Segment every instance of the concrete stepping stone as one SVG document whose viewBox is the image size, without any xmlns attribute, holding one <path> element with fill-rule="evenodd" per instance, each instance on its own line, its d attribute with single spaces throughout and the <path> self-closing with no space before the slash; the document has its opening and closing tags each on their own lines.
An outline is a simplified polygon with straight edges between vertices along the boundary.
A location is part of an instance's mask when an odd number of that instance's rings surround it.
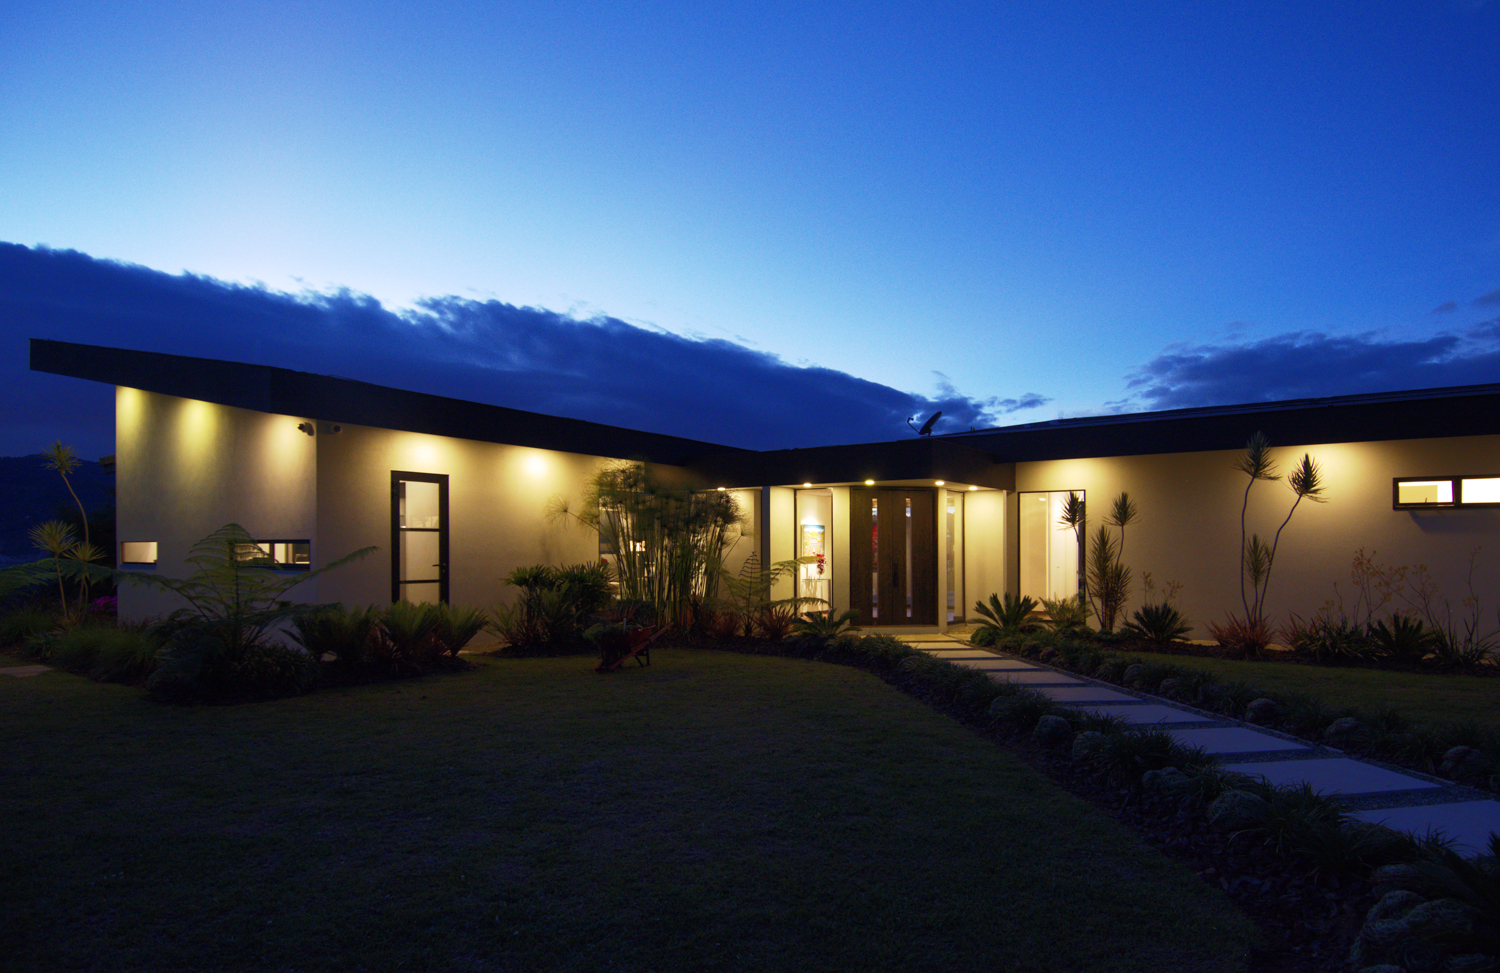
<svg viewBox="0 0 1500 973">
<path fill-rule="evenodd" d="M 1352 817 L 1411 833 L 1419 837 L 1425 836 L 1429 831 L 1438 831 L 1455 842 L 1455 850 L 1466 855 L 1489 853 L 1489 837 L 1492 832 L 1500 832 L 1500 802 L 1489 800 L 1397 808 L 1354 811 Z"/>
<path fill-rule="evenodd" d="M 1212 718 L 1207 717 L 1163 705 L 1153 704 L 1140 704 L 1136 705 L 1089 705 L 1080 708 L 1121 719 L 1127 724 L 1138 725 L 1146 725 L 1162 723 L 1190 723 L 1213 722 Z"/>
<path fill-rule="evenodd" d="M 1171 729 L 1166 731 L 1184 745 L 1202 747 L 1208 754 L 1227 754 L 1306 750 L 1311 749 L 1308 745 L 1290 741 L 1268 734 L 1238 727 L 1192 729 Z"/>
<path fill-rule="evenodd" d="M 1041 672 L 1046 671 L 1037 666 L 1016 660 L 1000 659 L 992 656 L 987 659 L 949 659 L 953 664 L 983 671 L 1003 671 L 1007 670 L 1018 671 L 1028 670 Z"/>
<path fill-rule="evenodd" d="M 47 672 L 53 671 L 52 668 L 44 665 L 25 665 L 27 666 L 6 667 L 0 668 L 0 675 L 7 675 L 15 677 L 24 677 L 35 676 Z"/>
<path fill-rule="evenodd" d="M 1222 769 L 1266 778 L 1271 783 L 1280 786 L 1308 783 L 1317 791 L 1327 794 L 1365 794 L 1392 791 L 1435 788 L 1439 785 L 1355 760 L 1344 758 L 1319 759 L 1225 764 Z"/>
<path fill-rule="evenodd" d="M 1027 670 L 986 670 L 989 677 L 994 681 L 1025 685 L 1053 685 L 1082 684 L 1082 680 L 1066 676 L 1047 670 L 1033 669 Z"/>
<path fill-rule="evenodd" d="M 1073 704 L 1080 703 L 1129 703 L 1138 701 L 1136 697 L 1100 686 L 1087 685 L 1082 687 L 1064 686 L 1038 686 L 1037 691 L 1059 703 Z"/>
</svg>

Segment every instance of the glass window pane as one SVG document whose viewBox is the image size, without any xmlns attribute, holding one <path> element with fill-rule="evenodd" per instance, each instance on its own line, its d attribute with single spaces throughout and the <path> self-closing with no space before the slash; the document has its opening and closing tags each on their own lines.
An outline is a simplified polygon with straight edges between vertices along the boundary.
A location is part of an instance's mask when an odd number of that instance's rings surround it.
<svg viewBox="0 0 1500 973">
<path fill-rule="evenodd" d="M 1500 477 L 1487 477 L 1485 478 L 1467 478 L 1460 480 L 1460 502 L 1467 503 L 1500 503 Z"/>
<path fill-rule="evenodd" d="M 435 582 L 428 583 L 400 584 L 401 600 L 416 604 L 426 603 L 431 604 L 439 603 L 440 585 Z"/>
<path fill-rule="evenodd" d="M 153 564 L 157 562 L 158 556 L 158 542 L 122 542 L 121 563 L 138 563 Z"/>
<path fill-rule="evenodd" d="M 1449 504 L 1453 503 L 1453 485 L 1451 480 L 1397 481 L 1397 504 L 1433 504 L 1438 503 Z"/>
<path fill-rule="evenodd" d="M 435 531 L 413 531 L 401 533 L 400 580 L 432 580 L 439 578 L 439 533 Z"/>
<path fill-rule="evenodd" d="M 400 527 L 439 528 L 439 484 L 434 482 L 418 481 L 400 481 Z"/>
</svg>

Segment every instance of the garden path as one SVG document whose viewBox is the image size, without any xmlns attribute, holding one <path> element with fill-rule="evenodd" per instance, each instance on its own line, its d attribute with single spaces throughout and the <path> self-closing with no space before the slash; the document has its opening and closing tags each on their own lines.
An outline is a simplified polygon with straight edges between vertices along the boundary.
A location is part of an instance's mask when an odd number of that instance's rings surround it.
<svg viewBox="0 0 1500 973">
<path fill-rule="evenodd" d="M 6 675 L 16 677 L 25 677 L 38 675 L 45 672 L 53 671 L 51 667 L 40 665 L 25 665 L 21 666 L 12 666 L 0 667 L 0 675 Z"/>
<path fill-rule="evenodd" d="M 1318 792 L 1337 795 L 1351 807 L 1351 816 L 1422 836 L 1435 830 L 1452 840 L 1460 853 L 1473 854 L 1488 850 L 1491 832 L 1500 832 L 1500 802 L 1487 793 L 1408 770 L 1399 769 L 1169 700 L 1113 686 L 971 645 L 961 635 L 937 634 L 898 635 L 902 641 L 933 656 L 988 673 L 991 679 L 1025 685 L 1063 704 L 1116 716 L 1130 724 L 1158 726 L 1185 744 L 1199 746 L 1216 757 L 1226 769 L 1261 776 L 1278 785 L 1310 784 Z"/>
</svg>

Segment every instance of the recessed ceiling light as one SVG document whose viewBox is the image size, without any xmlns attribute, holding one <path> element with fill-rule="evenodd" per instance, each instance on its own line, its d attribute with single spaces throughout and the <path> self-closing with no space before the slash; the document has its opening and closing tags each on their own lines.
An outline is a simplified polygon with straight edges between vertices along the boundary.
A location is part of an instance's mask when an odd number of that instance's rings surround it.
<svg viewBox="0 0 1500 973">
<path fill-rule="evenodd" d="M 873 479 L 868 479 L 864 481 L 865 485 L 869 486 L 873 486 L 875 482 Z"/>
</svg>

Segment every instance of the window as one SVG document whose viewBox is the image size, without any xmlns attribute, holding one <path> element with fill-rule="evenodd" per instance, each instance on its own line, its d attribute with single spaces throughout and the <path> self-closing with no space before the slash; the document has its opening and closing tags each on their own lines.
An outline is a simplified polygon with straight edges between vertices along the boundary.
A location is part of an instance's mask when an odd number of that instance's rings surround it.
<svg viewBox="0 0 1500 973">
<path fill-rule="evenodd" d="M 158 543 L 154 541 L 148 542 L 122 542 L 121 547 L 120 564 L 156 564 L 158 559 Z"/>
<path fill-rule="evenodd" d="M 236 552 L 239 559 L 243 561 L 259 560 L 272 562 L 259 565 L 278 570 L 308 570 L 310 566 L 310 540 L 259 540 L 250 545 L 244 545 Z"/>
<path fill-rule="evenodd" d="M 1500 476 L 1486 476 L 1398 478 L 1393 481 L 1393 508 L 1400 509 L 1447 508 L 1477 506 L 1500 506 Z"/>
</svg>

